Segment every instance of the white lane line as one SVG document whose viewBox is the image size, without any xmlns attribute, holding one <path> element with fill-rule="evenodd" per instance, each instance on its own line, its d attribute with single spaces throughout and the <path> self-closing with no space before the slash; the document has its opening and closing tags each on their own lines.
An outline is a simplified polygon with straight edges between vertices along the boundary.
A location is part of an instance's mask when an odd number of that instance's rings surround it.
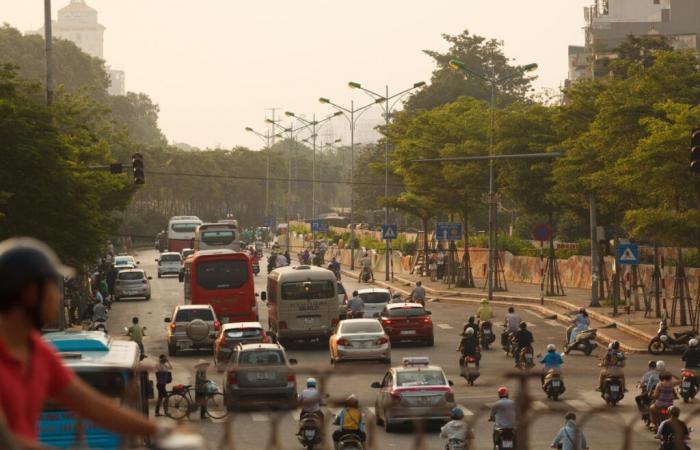
<svg viewBox="0 0 700 450">
<path fill-rule="evenodd" d="M 267 414 L 257 413 L 251 413 L 250 415 L 251 419 L 255 422 L 267 422 L 269 421 L 269 417 Z"/>
<path fill-rule="evenodd" d="M 547 404 L 542 401 L 534 401 L 531 405 L 534 410 L 537 411 L 545 411 L 550 409 L 550 408 Z"/>
<path fill-rule="evenodd" d="M 473 416 L 474 414 L 473 412 L 464 406 L 462 405 L 457 405 L 463 412 L 465 417 L 466 416 Z"/>
<path fill-rule="evenodd" d="M 442 329 L 453 329 L 453 327 L 448 324 L 440 323 L 436 325 Z"/>
<path fill-rule="evenodd" d="M 580 412 L 587 412 L 592 410 L 592 406 L 587 402 L 582 400 L 568 400 L 564 403 L 573 409 Z"/>
</svg>

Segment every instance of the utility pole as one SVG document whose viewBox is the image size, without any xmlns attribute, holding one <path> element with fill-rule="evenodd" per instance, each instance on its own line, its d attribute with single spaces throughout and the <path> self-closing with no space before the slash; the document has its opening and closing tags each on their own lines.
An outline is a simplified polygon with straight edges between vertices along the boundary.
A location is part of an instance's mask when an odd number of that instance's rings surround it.
<svg viewBox="0 0 700 450">
<path fill-rule="evenodd" d="M 51 106 L 53 102 L 53 72 L 52 49 L 52 25 L 51 0 L 44 0 L 45 44 L 46 74 L 46 105 Z"/>
<path fill-rule="evenodd" d="M 590 307 L 600 307 L 599 296 L 600 271 L 598 266 L 599 262 L 598 251 L 597 228 L 597 209 L 596 200 L 594 194 L 590 194 L 589 198 L 590 216 L 590 228 L 591 250 L 591 298 Z"/>
</svg>

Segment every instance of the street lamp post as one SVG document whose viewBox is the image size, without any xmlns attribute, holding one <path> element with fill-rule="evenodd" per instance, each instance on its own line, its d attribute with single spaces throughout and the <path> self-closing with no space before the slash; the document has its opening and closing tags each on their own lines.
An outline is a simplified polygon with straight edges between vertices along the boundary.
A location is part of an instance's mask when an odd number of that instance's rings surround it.
<svg viewBox="0 0 700 450">
<path fill-rule="evenodd" d="M 377 101 L 383 101 L 380 104 L 384 112 L 385 124 L 388 131 L 391 113 L 400 99 L 411 91 L 419 88 L 427 84 L 421 81 L 413 84 L 413 86 L 395 94 L 389 96 L 389 87 L 385 85 L 385 96 L 364 87 L 359 83 L 355 82 L 348 82 L 350 88 L 362 90 Z M 388 166 L 389 142 L 388 137 L 385 137 L 384 155 L 385 159 L 385 177 L 384 194 L 386 200 L 389 196 L 388 187 Z M 390 239 L 385 239 L 385 281 L 390 281 Z M 385 205 L 384 210 L 385 214 L 384 223 L 389 225 L 389 206 Z M 390 105 L 391 100 L 395 101 Z"/>
<path fill-rule="evenodd" d="M 454 59 L 449 62 L 450 67 L 456 70 L 460 70 L 468 76 L 476 77 L 490 85 L 490 121 L 489 144 L 489 156 L 494 157 L 494 146 L 496 95 L 496 91 L 497 87 L 502 85 L 525 72 L 533 70 L 537 68 L 537 64 L 529 64 L 521 67 L 516 71 L 510 75 L 502 78 L 497 77 L 493 66 L 491 76 L 486 76 L 478 73 L 467 68 L 464 62 Z M 495 217 L 496 210 L 495 206 L 496 202 L 494 190 L 494 158 L 489 158 L 489 226 L 488 245 L 489 249 L 487 274 L 488 300 L 493 300 L 494 262 L 496 254 L 495 246 L 496 242 Z"/>
<path fill-rule="evenodd" d="M 351 258 L 350 269 L 354 270 L 355 263 L 354 259 L 355 239 L 354 210 L 354 135 L 356 123 L 360 116 L 372 106 L 382 102 L 382 98 L 371 103 L 356 109 L 354 106 L 354 101 L 351 101 L 350 108 L 343 107 L 330 101 L 328 98 L 320 97 L 319 100 L 320 103 L 330 105 L 340 112 L 342 112 L 350 124 L 351 140 L 350 146 L 351 150 L 350 186 L 351 195 L 350 208 L 350 216 L 351 238 L 350 246 L 351 248 Z"/>
<path fill-rule="evenodd" d="M 254 134 L 260 138 L 265 142 L 266 156 L 266 167 L 265 200 L 265 215 L 266 221 L 269 214 L 269 190 L 270 168 L 270 155 L 271 145 L 270 147 L 271 134 L 269 130 L 264 134 L 256 131 L 250 127 L 246 127 L 245 130 Z"/>
</svg>

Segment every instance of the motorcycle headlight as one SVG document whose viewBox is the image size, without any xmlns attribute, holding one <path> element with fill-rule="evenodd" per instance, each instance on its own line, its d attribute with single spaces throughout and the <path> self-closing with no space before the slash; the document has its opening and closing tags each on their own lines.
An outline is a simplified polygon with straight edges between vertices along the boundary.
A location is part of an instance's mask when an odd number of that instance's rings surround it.
<svg viewBox="0 0 700 450">
<path fill-rule="evenodd" d="M 660 338 L 661 341 L 665 343 L 666 342 L 668 341 L 668 336 L 664 335 L 663 334 Z"/>
</svg>

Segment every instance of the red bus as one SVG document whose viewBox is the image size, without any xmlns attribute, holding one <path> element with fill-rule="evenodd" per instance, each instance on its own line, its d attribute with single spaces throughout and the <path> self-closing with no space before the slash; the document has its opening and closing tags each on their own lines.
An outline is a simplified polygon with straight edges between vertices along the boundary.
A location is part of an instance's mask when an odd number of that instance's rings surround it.
<svg viewBox="0 0 700 450">
<path fill-rule="evenodd" d="M 259 321 L 252 265 L 251 261 L 247 254 L 227 249 L 197 251 L 186 259 L 180 280 L 184 282 L 184 290 L 185 304 L 210 304 L 214 309 L 221 323 Z"/>
</svg>

